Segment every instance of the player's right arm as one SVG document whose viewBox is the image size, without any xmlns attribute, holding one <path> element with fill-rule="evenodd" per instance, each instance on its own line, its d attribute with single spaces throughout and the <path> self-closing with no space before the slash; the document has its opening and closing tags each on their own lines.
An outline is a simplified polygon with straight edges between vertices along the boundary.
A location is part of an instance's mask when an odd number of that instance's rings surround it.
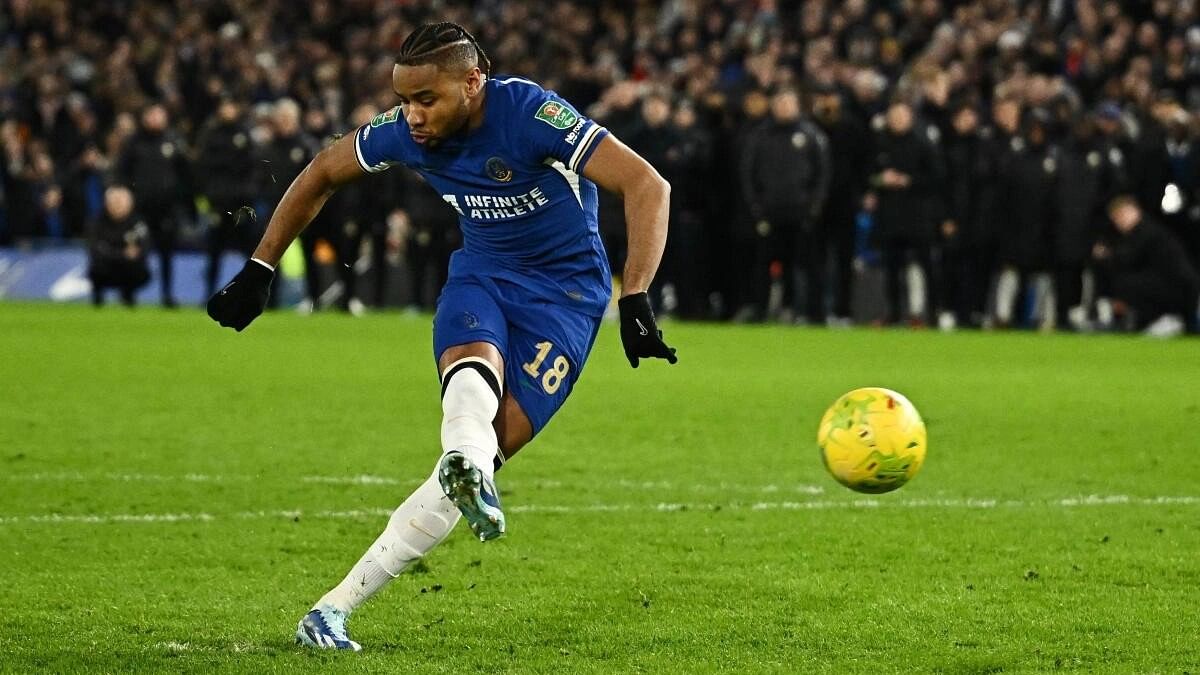
<svg viewBox="0 0 1200 675">
<path fill-rule="evenodd" d="M 222 326 L 231 327 L 240 332 L 262 313 L 267 303 L 275 267 L 288 247 L 319 212 L 331 195 L 341 186 L 367 174 L 355 155 L 357 132 L 343 137 L 317 154 L 288 188 L 273 213 L 267 228 L 252 257 L 230 282 L 210 299 L 207 308 L 209 315 Z"/>
<path fill-rule="evenodd" d="M 347 134 L 317 154 L 287 189 L 273 213 L 267 228 L 252 257 L 272 267 L 276 266 L 286 250 L 299 234 L 316 216 L 332 194 L 343 185 L 366 175 L 356 158 L 355 142 L 357 134 Z"/>
</svg>

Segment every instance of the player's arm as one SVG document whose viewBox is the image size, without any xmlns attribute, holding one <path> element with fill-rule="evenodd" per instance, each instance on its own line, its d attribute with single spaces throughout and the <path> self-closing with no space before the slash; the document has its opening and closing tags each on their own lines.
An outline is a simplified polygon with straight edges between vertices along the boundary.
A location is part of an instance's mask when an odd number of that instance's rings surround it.
<svg viewBox="0 0 1200 675">
<path fill-rule="evenodd" d="M 355 134 L 347 134 L 331 145 L 320 151 L 291 184 L 275 209 L 265 232 L 253 255 L 254 259 L 264 262 L 273 267 L 277 265 L 283 254 L 300 233 L 316 216 L 332 194 L 343 185 L 366 175 L 356 159 L 355 150 Z"/>
<path fill-rule="evenodd" d="M 623 198 L 628 238 L 627 255 L 622 282 L 622 296 L 619 301 L 621 317 L 621 333 L 626 355 L 635 369 L 640 358 L 665 358 L 671 363 L 676 363 L 675 350 L 663 342 L 648 300 L 647 291 L 660 263 L 667 237 L 670 196 L 670 185 L 649 163 L 609 133 L 602 138 L 584 168 L 583 175 L 601 187 Z"/>
<path fill-rule="evenodd" d="M 584 169 L 584 176 L 603 188 L 622 198 L 627 226 L 628 252 L 622 279 L 622 297 L 647 291 L 661 260 L 667 236 L 670 193 L 670 186 L 649 163 L 616 138 L 610 134 L 601 140 Z"/>
<path fill-rule="evenodd" d="M 262 312 L 266 305 L 274 275 L 274 269 L 288 247 L 319 212 L 331 195 L 341 186 L 366 174 L 356 158 L 356 134 L 348 134 L 317 154 L 291 184 L 274 211 L 267 228 L 252 257 L 232 281 L 211 298 L 208 304 L 208 314 L 222 326 L 231 327 L 240 332 Z"/>
</svg>

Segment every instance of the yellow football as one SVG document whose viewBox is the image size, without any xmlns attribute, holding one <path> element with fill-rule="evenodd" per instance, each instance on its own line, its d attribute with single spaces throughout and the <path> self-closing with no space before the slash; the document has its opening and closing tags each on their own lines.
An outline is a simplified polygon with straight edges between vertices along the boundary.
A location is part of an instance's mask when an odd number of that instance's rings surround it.
<svg viewBox="0 0 1200 675">
<path fill-rule="evenodd" d="M 901 487 L 914 477 L 924 462 L 927 444 L 925 425 L 914 405 L 905 397 L 897 392 L 883 388 L 869 387 L 854 390 L 838 398 L 823 416 L 818 432 L 817 441 L 825 467 L 838 482 L 855 491 L 867 493 L 884 493 Z"/>
</svg>

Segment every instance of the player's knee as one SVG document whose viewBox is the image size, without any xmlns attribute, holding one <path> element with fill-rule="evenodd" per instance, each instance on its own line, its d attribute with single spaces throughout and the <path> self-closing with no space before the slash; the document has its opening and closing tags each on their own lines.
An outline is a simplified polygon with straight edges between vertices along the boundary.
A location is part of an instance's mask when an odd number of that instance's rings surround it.
<svg viewBox="0 0 1200 675">
<path fill-rule="evenodd" d="M 499 445 L 492 425 L 500 405 L 501 395 L 501 382 L 499 373 L 495 367 L 483 358 L 472 356 L 460 359 L 450 364 L 445 370 L 442 387 L 442 401 L 443 415 L 441 429 L 441 441 L 443 452 L 458 450 L 465 452 L 476 462 L 491 462 Z"/>
<path fill-rule="evenodd" d="M 499 373 L 492 364 L 479 357 L 467 357 L 450 364 L 446 369 L 442 381 L 442 405 L 444 414 L 448 416 L 469 413 L 484 414 L 489 421 L 498 410 L 502 391 Z"/>
</svg>

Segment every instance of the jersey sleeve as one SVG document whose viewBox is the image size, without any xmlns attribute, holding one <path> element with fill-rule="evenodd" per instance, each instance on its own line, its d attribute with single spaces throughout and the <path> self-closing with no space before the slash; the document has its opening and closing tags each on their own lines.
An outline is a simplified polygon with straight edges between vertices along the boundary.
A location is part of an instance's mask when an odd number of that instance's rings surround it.
<svg viewBox="0 0 1200 675">
<path fill-rule="evenodd" d="M 604 127 L 577 112 L 571 105 L 553 92 L 539 89 L 523 108 L 524 119 L 520 123 L 525 130 L 524 137 L 533 152 L 539 153 L 542 157 L 560 161 L 571 171 L 580 174 L 601 140 L 608 132 Z"/>
<path fill-rule="evenodd" d="M 364 172 L 372 174 L 383 172 L 395 165 L 404 161 L 397 135 L 397 121 L 400 117 L 400 108 L 398 106 L 375 116 L 370 122 L 361 126 L 355 133 L 355 153 L 359 166 Z"/>
</svg>

